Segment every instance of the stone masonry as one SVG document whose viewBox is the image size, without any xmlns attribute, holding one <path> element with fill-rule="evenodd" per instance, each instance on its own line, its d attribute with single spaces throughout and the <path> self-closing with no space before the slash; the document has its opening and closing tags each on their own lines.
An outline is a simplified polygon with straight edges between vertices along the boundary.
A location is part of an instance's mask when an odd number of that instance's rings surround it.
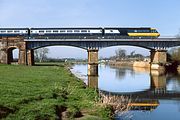
<svg viewBox="0 0 180 120">
<path fill-rule="evenodd" d="M 88 52 L 88 75 L 90 75 L 97 76 L 98 74 L 98 50 L 96 49 L 89 49 Z"/>
<path fill-rule="evenodd" d="M 18 63 L 21 64 L 25 65 L 26 63 L 26 42 L 24 42 L 24 39 L 20 37 L 9 37 L 11 38 L 6 37 L 2 37 L 1 39 L 0 37 L 0 63 L 9 64 L 12 62 L 12 53 L 13 49 L 17 49 L 15 48 L 19 49 L 19 58 Z"/>
</svg>

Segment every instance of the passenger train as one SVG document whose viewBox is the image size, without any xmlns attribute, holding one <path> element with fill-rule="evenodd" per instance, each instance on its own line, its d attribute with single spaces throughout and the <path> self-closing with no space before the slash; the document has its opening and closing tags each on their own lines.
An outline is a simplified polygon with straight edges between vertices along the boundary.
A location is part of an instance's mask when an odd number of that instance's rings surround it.
<svg viewBox="0 0 180 120">
<path fill-rule="evenodd" d="M 22 36 L 28 38 L 68 38 L 91 38 L 96 37 L 101 38 L 143 38 L 158 38 L 160 35 L 155 28 L 144 28 L 146 27 L 138 28 L 122 28 L 115 27 L 111 28 L 0 28 L 0 37 L 18 36 Z"/>
</svg>

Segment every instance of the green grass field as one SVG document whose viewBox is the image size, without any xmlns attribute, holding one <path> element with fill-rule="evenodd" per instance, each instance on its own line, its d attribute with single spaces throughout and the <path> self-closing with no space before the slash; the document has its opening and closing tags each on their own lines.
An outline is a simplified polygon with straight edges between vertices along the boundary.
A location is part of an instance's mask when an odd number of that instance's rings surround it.
<svg viewBox="0 0 180 120">
<path fill-rule="evenodd" d="M 83 82 L 72 75 L 64 65 L 50 66 L 30 66 L 10 65 L 6 65 L 0 64 L 0 119 L 13 120 L 32 120 L 36 119 L 41 120 L 50 119 L 54 120 L 55 119 L 59 119 L 63 118 L 72 119 L 78 118 L 79 119 L 106 119 L 110 116 L 110 112 L 107 108 L 101 107 L 95 103 L 98 101 L 98 95 L 96 91 L 90 88 L 86 88 Z"/>
</svg>

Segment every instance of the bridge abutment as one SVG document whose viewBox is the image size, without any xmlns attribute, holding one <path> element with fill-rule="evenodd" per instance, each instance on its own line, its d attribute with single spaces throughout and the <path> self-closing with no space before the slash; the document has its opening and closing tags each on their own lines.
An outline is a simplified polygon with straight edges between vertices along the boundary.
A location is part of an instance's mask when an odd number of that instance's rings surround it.
<svg viewBox="0 0 180 120">
<path fill-rule="evenodd" d="M 19 37 L 2 37 L 0 40 L 0 63 L 7 64 L 11 64 L 13 58 L 12 54 L 12 50 L 16 48 L 20 49 L 19 50 L 19 56 L 18 63 L 22 65 L 26 65 L 26 43 L 23 38 Z"/>
<path fill-rule="evenodd" d="M 88 49 L 88 76 L 98 76 L 98 49 Z"/>
<path fill-rule="evenodd" d="M 165 71 L 165 66 L 164 66 L 167 62 L 167 50 L 153 50 L 149 51 L 151 52 L 151 69 L 154 70 L 160 70 Z"/>
<path fill-rule="evenodd" d="M 7 61 L 8 58 L 7 53 L 5 49 L 1 48 L 0 53 L 0 63 L 7 64 L 8 64 L 8 59 Z"/>
</svg>

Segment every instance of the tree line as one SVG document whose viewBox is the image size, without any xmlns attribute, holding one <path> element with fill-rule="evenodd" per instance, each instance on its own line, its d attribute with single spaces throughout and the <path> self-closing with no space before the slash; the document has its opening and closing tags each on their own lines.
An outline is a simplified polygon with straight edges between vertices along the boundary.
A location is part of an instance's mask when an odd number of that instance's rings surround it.
<svg viewBox="0 0 180 120">
<path fill-rule="evenodd" d="M 136 60 L 140 61 L 145 60 L 143 59 L 147 57 L 139 53 L 135 53 L 137 52 L 134 50 L 129 53 L 131 54 L 127 54 L 127 51 L 125 49 L 117 48 L 119 49 L 115 50 L 115 55 L 110 57 L 111 60 L 120 60 L 118 61 L 126 60 L 124 61 L 132 60 Z"/>
</svg>

